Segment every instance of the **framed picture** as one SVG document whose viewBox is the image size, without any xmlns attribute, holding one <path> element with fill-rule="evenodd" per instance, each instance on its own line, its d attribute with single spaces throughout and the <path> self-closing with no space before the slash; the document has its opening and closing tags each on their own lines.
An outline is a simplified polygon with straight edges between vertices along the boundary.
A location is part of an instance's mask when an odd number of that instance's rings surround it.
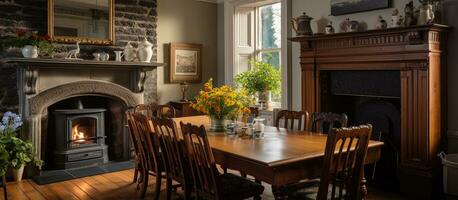
<svg viewBox="0 0 458 200">
<path fill-rule="evenodd" d="M 331 0 L 331 13 L 334 17 L 335 16 L 354 13 L 367 11 L 379 9 L 389 8 L 391 5 L 391 0 Z"/>
<path fill-rule="evenodd" d="M 170 83 L 193 82 L 201 82 L 202 60 L 202 44 L 177 43 L 170 43 L 170 72 L 169 70 L 170 77 Z"/>
</svg>

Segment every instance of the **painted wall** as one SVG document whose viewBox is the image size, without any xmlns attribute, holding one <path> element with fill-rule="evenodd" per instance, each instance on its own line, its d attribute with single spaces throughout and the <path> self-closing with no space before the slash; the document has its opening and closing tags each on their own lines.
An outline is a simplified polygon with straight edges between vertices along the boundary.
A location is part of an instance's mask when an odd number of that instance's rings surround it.
<svg viewBox="0 0 458 200">
<path fill-rule="evenodd" d="M 162 62 L 169 63 L 168 53 L 168 49 L 164 46 L 171 42 L 175 42 L 198 43 L 203 44 L 202 61 L 203 72 L 202 77 L 203 83 L 211 77 L 216 81 L 217 77 L 217 4 L 203 2 L 192 0 L 157 0 L 158 23 L 157 34 L 157 41 L 158 49 L 157 54 L 158 62 Z M 173 101 L 177 101 L 181 99 L 181 89 L 179 84 L 172 84 L 168 83 L 168 73 L 166 73 L 169 68 L 168 66 L 157 69 L 157 86 L 158 104 L 164 104 Z M 198 93 L 202 84 L 191 84 L 189 88 L 188 99 Z"/>
</svg>

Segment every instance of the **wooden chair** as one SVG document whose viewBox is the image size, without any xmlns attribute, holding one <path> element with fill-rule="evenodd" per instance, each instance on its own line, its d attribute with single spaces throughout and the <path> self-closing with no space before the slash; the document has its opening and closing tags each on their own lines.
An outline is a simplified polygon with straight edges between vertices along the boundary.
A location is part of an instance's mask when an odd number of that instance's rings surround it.
<svg viewBox="0 0 458 200">
<path fill-rule="evenodd" d="M 191 173 L 188 169 L 189 167 L 188 162 L 185 156 L 184 145 L 179 136 L 177 130 L 174 120 L 169 118 L 165 118 L 153 117 L 152 120 L 155 132 L 159 140 L 161 149 L 163 156 L 163 160 L 167 179 L 166 188 L 167 199 L 171 199 L 172 185 L 172 180 L 173 180 L 181 184 L 183 187 L 185 195 L 185 199 L 190 199 L 191 197 L 192 186 Z"/>
<path fill-rule="evenodd" d="M 311 132 L 324 133 L 326 134 L 330 132 L 334 128 L 345 127 L 347 126 L 348 118 L 346 114 L 326 113 L 322 113 L 315 112 L 312 116 L 311 122 L 310 129 Z"/>
<path fill-rule="evenodd" d="M 164 170 L 162 159 L 159 148 L 159 142 L 155 136 L 152 132 L 152 126 L 150 123 L 149 118 L 142 114 L 136 113 L 128 113 L 128 121 L 131 128 L 132 135 L 135 141 L 137 148 L 139 152 L 137 156 L 140 162 L 139 169 L 141 177 L 140 180 L 142 186 L 141 191 L 142 198 L 145 196 L 148 184 L 149 176 L 152 175 L 156 177 L 156 183 L 155 194 L 154 199 L 159 199 L 160 190 L 162 177 L 162 173 Z"/>
<path fill-rule="evenodd" d="M 156 117 L 165 117 L 172 118 L 176 117 L 176 112 L 174 108 L 170 105 L 159 105 L 155 103 L 150 103 L 152 104 L 142 104 L 135 106 L 134 111 L 136 113 L 141 113 L 149 117 L 149 118 Z"/>
<path fill-rule="evenodd" d="M 258 198 L 264 192 L 264 187 L 260 184 L 252 182 L 245 178 L 228 173 L 224 174 L 219 174 L 207 136 L 204 126 L 197 127 L 190 124 L 186 124 L 180 123 L 184 139 L 191 169 L 194 183 L 194 191 L 197 199 L 219 200 L 224 199 L 236 200 L 245 199 L 252 197 Z"/>
<path fill-rule="evenodd" d="M 175 110 L 172 106 L 168 105 L 160 105 L 153 103 L 149 104 L 140 104 L 134 107 L 133 112 L 136 113 L 140 113 L 145 115 L 150 118 L 155 117 L 165 117 L 174 118 L 176 114 Z M 134 182 L 137 182 L 138 178 L 139 168 L 139 163 L 137 160 L 136 163 L 134 171 Z M 135 145 L 134 143 L 134 147 L 135 149 Z"/>
<path fill-rule="evenodd" d="M 372 130 L 372 125 L 363 125 L 357 127 L 334 129 L 329 133 L 327 140 L 321 176 L 318 189 L 314 188 L 308 188 L 297 191 L 291 195 L 290 199 L 316 199 L 320 200 L 333 199 L 357 199 L 360 194 L 359 192 L 361 189 L 360 185 L 363 178 L 364 163 Z M 313 192 L 318 191 L 317 194 Z"/>
<path fill-rule="evenodd" d="M 309 113 L 306 111 L 298 111 L 282 110 L 280 111 L 279 111 L 276 118 L 275 125 L 278 128 L 282 127 L 287 129 L 294 130 L 299 130 L 301 131 L 308 130 L 309 117 Z M 280 125 L 282 119 L 283 121 L 283 126 Z M 297 121 L 297 126 L 295 126 L 295 125 Z"/>
</svg>

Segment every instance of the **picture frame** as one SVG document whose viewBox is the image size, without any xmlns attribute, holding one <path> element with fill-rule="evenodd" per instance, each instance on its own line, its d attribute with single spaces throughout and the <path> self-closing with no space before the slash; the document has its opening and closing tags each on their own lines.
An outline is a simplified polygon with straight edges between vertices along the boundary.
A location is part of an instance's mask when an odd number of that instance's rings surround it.
<svg viewBox="0 0 458 200">
<path fill-rule="evenodd" d="M 391 7 L 391 0 L 331 0 L 331 15 L 336 16 L 355 13 L 369 11 L 374 10 L 383 9 Z"/>
<path fill-rule="evenodd" d="M 170 43 L 170 59 L 169 75 L 170 83 L 181 83 L 185 82 L 190 83 L 200 83 L 202 78 L 202 44 L 180 43 Z"/>
</svg>

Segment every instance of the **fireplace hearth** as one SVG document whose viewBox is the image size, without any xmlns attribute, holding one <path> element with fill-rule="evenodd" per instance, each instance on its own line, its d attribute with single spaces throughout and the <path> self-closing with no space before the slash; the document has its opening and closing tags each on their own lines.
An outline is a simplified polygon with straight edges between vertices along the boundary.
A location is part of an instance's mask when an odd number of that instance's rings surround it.
<svg viewBox="0 0 458 200">
<path fill-rule="evenodd" d="M 68 109 L 64 110 L 55 110 L 54 113 L 55 117 L 56 143 L 56 149 L 54 153 L 54 164 L 57 169 L 64 169 L 73 168 L 104 163 L 108 162 L 107 144 L 105 146 L 105 126 L 104 117 L 105 109 Z"/>
</svg>

